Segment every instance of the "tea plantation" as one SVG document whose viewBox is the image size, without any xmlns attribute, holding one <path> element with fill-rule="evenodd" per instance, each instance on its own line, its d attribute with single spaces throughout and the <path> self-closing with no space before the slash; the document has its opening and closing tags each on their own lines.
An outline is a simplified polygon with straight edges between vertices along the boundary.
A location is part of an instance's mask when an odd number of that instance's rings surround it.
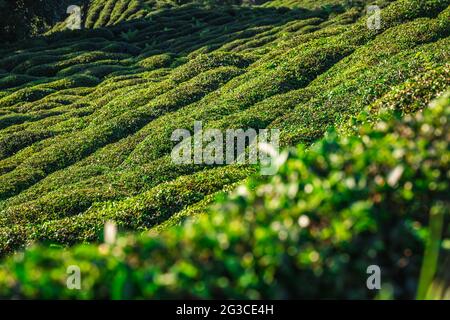
<svg viewBox="0 0 450 320">
<path fill-rule="evenodd" d="M 238 4 L 191 1 L 95 0 L 83 2 L 82 30 L 68 30 L 64 21 L 31 38 L 0 46 L 0 257 L 0 298 L 435 298 L 450 297 L 448 288 L 449 216 L 449 166 L 450 0 L 344 1 L 275 0 L 259 4 Z M 282 152 L 277 175 L 262 178 L 256 165 L 178 165 L 169 156 L 177 142 L 171 140 L 172 131 L 181 128 L 193 131 L 194 121 L 202 121 L 204 128 L 280 129 Z M 366 289 L 367 268 L 370 264 L 383 267 L 383 291 L 371 291 Z M 83 291 L 66 288 L 66 269 L 70 264 L 81 266 Z M 102 244 L 102 232 L 106 221 L 114 221 L 123 235 L 112 245 Z M 370 3 L 381 7 L 379 27 L 368 28 L 366 7 Z"/>
</svg>

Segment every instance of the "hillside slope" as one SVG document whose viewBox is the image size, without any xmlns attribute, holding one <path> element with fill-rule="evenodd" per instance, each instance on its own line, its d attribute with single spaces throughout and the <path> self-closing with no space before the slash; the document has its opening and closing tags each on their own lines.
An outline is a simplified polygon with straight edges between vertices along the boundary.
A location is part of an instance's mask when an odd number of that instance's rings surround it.
<svg viewBox="0 0 450 320">
<path fill-rule="evenodd" d="M 8 253 L 37 241 L 55 244 L 68 244 L 98 240 L 105 221 L 114 220 L 122 230 L 147 230 L 186 210 L 202 211 L 215 194 L 251 176 L 257 169 L 252 166 L 226 166 L 174 165 L 169 154 L 176 143 L 169 139 L 176 128 L 192 129 L 195 120 L 202 120 L 205 128 L 276 128 L 281 130 L 281 145 L 310 144 L 320 138 L 329 127 L 347 124 L 347 119 L 370 105 L 390 104 L 406 113 L 421 109 L 447 88 L 449 83 L 450 11 L 448 0 L 411 0 L 383 1 L 381 29 L 369 30 L 361 7 L 333 6 L 337 1 L 322 1 L 331 5 L 316 8 L 279 1 L 258 6 L 214 6 L 190 3 L 157 9 L 141 1 L 109 1 L 94 1 L 88 11 L 84 30 L 57 32 L 57 28 L 47 35 L 22 43 L 11 44 L 0 49 L 0 255 Z"/>
<path fill-rule="evenodd" d="M 371 122 L 371 115 L 366 114 L 354 119 L 359 123 L 356 135 L 342 137 L 332 131 L 308 150 L 300 146 L 286 157 L 280 156 L 278 173 L 271 177 L 254 177 L 211 208 L 208 214 L 157 234 L 131 235 L 117 239 L 114 243 L 81 245 L 68 249 L 37 246 L 4 261 L 0 268 L 0 297 L 8 298 L 83 299 L 193 299 L 206 298 L 227 299 L 231 298 L 252 299 L 312 299 L 316 298 L 363 299 L 373 298 L 390 299 L 449 299 L 450 203 L 448 198 L 450 150 L 450 90 L 423 112 L 403 118 L 388 108 L 379 110 L 375 127 Z M 366 286 L 367 268 L 374 265 L 382 268 L 382 290 L 369 290 Z M 78 266 L 81 274 L 80 290 L 69 290 L 67 284 L 68 266 Z"/>
</svg>

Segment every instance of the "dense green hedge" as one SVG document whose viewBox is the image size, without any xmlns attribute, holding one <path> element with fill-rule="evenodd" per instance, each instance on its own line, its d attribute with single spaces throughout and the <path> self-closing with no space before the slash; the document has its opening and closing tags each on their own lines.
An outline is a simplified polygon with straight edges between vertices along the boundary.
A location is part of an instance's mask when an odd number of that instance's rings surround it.
<svg viewBox="0 0 450 320">
<path fill-rule="evenodd" d="M 62 249 L 37 246 L 4 261 L 0 269 L 0 297 L 53 298 L 299 298 L 373 298 L 376 292 L 366 289 L 366 268 L 370 265 L 380 265 L 382 272 L 382 297 L 411 298 L 415 296 L 425 243 L 430 234 L 427 227 L 430 216 L 438 218 L 438 238 L 449 238 L 450 232 L 448 226 L 450 205 L 448 200 L 450 97 L 448 93 L 424 111 L 398 119 L 395 112 L 379 112 L 380 121 L 373 123 L 365 113 L 355 119 L 361 126 L 357 135 L 339 137 L 332 131 L 308 150 L 302 146 L 281 155 L 278 174 L 269 178 L 254 177 L 228 196 L 221 196 L 209 213 L 158 234 L 119 238 L 116 245 L 82 245 L 69 249 Z M 82 290 L 67 290 L 65 284 L 68 265 L 77 265 L 81 268 Z M 442 252 L 450 249 L 442 246 Z M 153 206 L 153 199 L 147 204 Z"/>
</svg>

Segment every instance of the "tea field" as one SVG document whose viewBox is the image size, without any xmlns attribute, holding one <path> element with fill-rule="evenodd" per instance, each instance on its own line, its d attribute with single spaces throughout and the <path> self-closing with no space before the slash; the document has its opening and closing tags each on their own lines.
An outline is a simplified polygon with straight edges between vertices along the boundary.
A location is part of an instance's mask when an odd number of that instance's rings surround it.
<svg viewBox="0 0 450 320">
<path fill-rule="evenodd" d="M 344 1 L 275 0 L 262 3 L 229 4 L 195 1 L 92 0 L 83 3 L 82 30 L 69 30 L 62 20 L 34 37 L 0 46 L 0 257 L 0 297 L 45 298 L 378 298 L 450 297 L 445 262 L 450 246 L 448 185 L 450 176 L 449 166 L 450 0 Z M 204 128 L 280 129 L 282 154 L 277 175 L 261 178 L 258 166 L 241 164 L 219 165 L 178 165 L 171 160 L 172 132 L 181 127 L 193 131 L 194 121 L 202 121 Z M 383 266 L 385 290 L 373 292 L 365 288 L 366 268 L 373 263 Z M 69 290 L 66 286 L 66 267 L 75 264 L 82 268 L 83 290 Z M 115 221 L 121 234 L 115 245 L 103 244 L 103 229 L 106 221 Z M 367 27 L 367 4 L 380 6 L 380 24 L 376 29 Z"/>
</svg>

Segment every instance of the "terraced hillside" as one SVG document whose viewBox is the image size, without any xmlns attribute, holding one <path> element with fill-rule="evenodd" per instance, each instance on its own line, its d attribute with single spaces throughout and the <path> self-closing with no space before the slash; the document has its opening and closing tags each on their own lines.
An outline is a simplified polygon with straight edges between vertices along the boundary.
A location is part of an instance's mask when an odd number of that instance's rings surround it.
<svg viewBox="0 0 450 320">
<path fill-rule="evenodd" d="M 450 50 L 450 0 L 344 1 L 275 0 L 259 4 L 231 5 L 194 1 L 94 0 L 78 2 L 83 12 L 82 29 L 70 31 L 62 20 L 32 39 L 3 45 L 0 49 L 0 257 L 25 248 L 24 254 L 8 257 L 0 268 L 0 297 L 55 298 L 69 297 L 84 298 L 304 298 L 321 297 L 374 298 L 374 294 L 361 287 L 367 264 L 382 264 L 387 289 L 379 297 L 403 298 L 430 297 L 429 286 L 433 280 L 434 297 L 449 294 L 439 281 L 447 277 L 439 251 L 448 252 L 448 159 L 448 125 Z M 178 165 L 169 156 L 177 142 L 170 140 L 174 129 L 193 129 L 195 121 L 202 121 L 204 128 L 280 129 L 282 148 L 302 145 L 286 159 L 275 177 L 258 178 L 258 165 Z M 94 244 L 65 249 L 66 245 L 101 241 L 105 221 L 115 221 L 121 231 L 138 232 L 120 240 L 113 247 Z M 69 291 L 65 286 L 66 265 L 83 265 L 85 291 Z M 375 3 L 381 7 L 380 28 L 368 28 L 365 5 Z M 197 221 L 172 228 L 185 219 L 209 211 Z M 440 96 L 430 109 L 402 119 L 402 115 L 419 112 Z M 152 237 L 140 232 L 152 229 Z M 233 195 L 225 195 L 239 185 Z M 55 16 L 65 15 L 56 9 Z"/>
<path fill-rule="evenodd" d="M 317 140 L 332 126 L 348 131 L 348 119 L 370 106 L 375 110 L 386 105 L 405 113 L 422 109 L 434 98 L 442 94 L 449 85 L 450 11 L 448 0 L 403 0 L 378 2 L 382 8 L 380 29 L 367 29 L 364 7 L 333 1 L 276 1 L 257 6 L 226 6 L 191 3 L 179 5 L 153 1 L 95 0 L 86 4 L 82 30 L 62 31 L 64 23 L 58 24 L 45 35 L 26 41 L 3 46 L 0 50 L 0 252 L 4 255 L 37 241 L 62 245 L 99 240 L 105 221 L 114 220 L 122 230 L 140 231 L 177 222 L 182 217 L 204 211 L 217 193 L 231 188 L 256 172 L 257 167 L 241 165 L 216 166 L 176 165 L 171 161 L 170 153 L 175 144 L 170 138 L 176 128 L 192 129 L 196 120 L 202 120 L 205 128 L 276 128 L 281 130 L 281 142 L 284 147 L 302 143 L 308 145 Z"/>
<path fill-rule="evenodd" d="M 325 8 L 315 10 L 266 7 L 210 7 L 190 4 L 164 10 L 140 12 L 139 19 L 108 28 L 58 33 L 35 40 L 30 48 L 8 47 L 1 50 L 0 138 L 1 253 L 8 252 L 35 240 L 66 244 L 89 240 L 96 240 L 105 220 L 113 219 L 126 229 L 141 230 L 159 224 L 177 212 L 234 183 L 246 178 L 255 168 L 229 166 L 218 168 L 174 165 L 170 160 L 169 154 L 175 143 L 169 139 L 175 128 L 192 128 L 194 120 L 201 120 L 210 128 L 281 128 L 283 144 L 309 143 L 319 138 L 329 126 L 342 124 L 348 116 L 402 88 L 412 92 L 403 103 L 408 112 L 422 107 L 448 86 L 449 10 L 447 1 L 396 1 L 382 11 L 383 22 L 381 30 L 367 30 L 362 13 L 355 8 L 331 11 Z M 86 26 L 98 27 L 115 23 L 122 1 L 94 1 L 86 19 Z"/>
</svg>

